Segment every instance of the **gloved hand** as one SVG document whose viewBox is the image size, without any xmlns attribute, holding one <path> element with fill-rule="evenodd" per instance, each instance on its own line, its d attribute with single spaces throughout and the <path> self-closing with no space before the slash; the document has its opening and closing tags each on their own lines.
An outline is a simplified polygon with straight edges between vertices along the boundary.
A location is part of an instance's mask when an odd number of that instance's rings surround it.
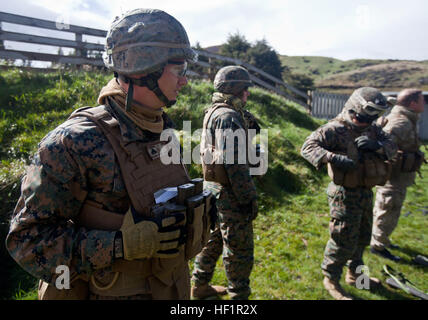
<svg viewBox="0 0 428 320">
<path fill-rule="evenodd" d="M 157 257 L 160 258 L 173 258 L 178 256 L 178 248 L 181 243 L 180 240 L 184 229 L 176 224 L 186 219 L 183 213 L 178 213 L 166 215 L 161 215 L 152 219 L 144 219 L 138 222 L 136 220 L 137 216 L 135 210 L 131 207 L 126 214 L 120 230 L 122 234 L 124 259 L 129 260 Z"/>
<path fill-rule="evenodd" d="M 337 154 L 329 152 L 327 155 L 327 161 L 331 163 L 341 170 L 347 171 L 355 168 L 357 166 L 356 165 L 355 161 L 344 155 Z"/>
<path fill-rule="evenodd" d="M 246 205 L 241 205 L 240 208 L 243 214 L 247 214 L 249 218 L 250 221 L 252 221 L 257 218 L 258 212 L 258 203 L 256 199 L 255 199 Z"/>
<path fill-rule="evenodd" d="M 359 150 L 366 151 L 375 151 L 382 147 L 381 143 L 379 141 L 368 138 L 370 137 L 364 136 L 360 136 L 354 140 L 357 145 L 357 147 Z"/>
</svg>

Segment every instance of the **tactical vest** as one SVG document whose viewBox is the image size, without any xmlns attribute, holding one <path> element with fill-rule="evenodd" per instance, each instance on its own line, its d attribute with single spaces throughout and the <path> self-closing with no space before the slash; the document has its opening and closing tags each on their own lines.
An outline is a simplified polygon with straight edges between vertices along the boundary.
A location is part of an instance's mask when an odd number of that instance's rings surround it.
<svg viewBox="0 0 428 320">
<path fill-rule="evenodd" d="M 216 182 L 224 186 L 230 185 L 230 182 L 224 167 L 223 160 L 223 150 L 217 150 L 215 147 L 215 137 L 208 133 L 208 124 L 214 112 L 220 108 L 225 108 L 227 112 L 237 112 L 233 109 L 227 104 L 223 103 L 217 103 L 207 110 L 204 118 L 202 135 L 201 138 L 200 153 L 204 179 L 206 181 L 211 181 Z M 246 140 L 246 147 L 248 144 Z M 248 158 L 248 151 L 247 153 L 247 160 Z"/>
<path fill-rule="evenodd" d="M 327 166 L 329 176 L 336 185 L 340 185 L 349 188 L 355 188 L 360 187 L 371 188 L 377 185 L 381 186 L 385 184 L 391 175 L 392 165 L 390 161 L 384 160 L 382 156 L 372 152 L 361 152 L 359 153 L 354 143 L 350 141 L 346 155 L 357 163 L 356 168 L 345 172 L 329 162 Z"/>
<path fill-rule="evenodd" d="M 192 209 L 192 220 L 187 225 L 188 237 L 185 245 L 180 248 L 178 257 L 165 259 L 155 258 L 129 261 L 121 259 L 115 260 L 111 267 L 94 272 L 89 283 L 89 291 L 100 296 L 128 296 L 140 294 L 150 296 L 154 299 L 189 299 L 190 287 L 188 260 L 197 254 L 207 242 L 209 237 L 209 225 L 206 202 Z M 174 187 L 188 183 L 190 179 L 184 164 L 175 164 L 163 165 L 160 159 L 160 149 L 167 143 L 159 140 L 147 142 L 137 141 L 125 144 L 122 139 L 118 121 L 106 110 L 103 105 L 95 108 L 85 107 L 77 110 L 68 118 L 81 117 L 86 117 L 93 121 L 105 135 L 112 146 L 120 166 L 122 176 L 132 204 L 138 213 L 146 217 L 151 217 L 153 213 L 154 201 L 154 192 L 167 187 Z M 90 228 L 115 231 L 120 229 L 123 217 L 117 218 L 118 214 L 110 213 L 99 213 L 93 210 L 87 210 L 95 213 L 96 217 L 79 216 L 79 223 Z M 86 202 L 82 212 L 89 206 Z M 187 220 L 189 220 L 189 210 L 187 209 Z"/>
<path fill-rule="evenodd" d="M 391 175 L 392 167 L 390 162 L 382 159 L 373 153 L 365 153 L 363 158 L 358 162 L 356 168 L 345 172 L 328 162 L 328 174 L 334 183 L 348 188 L 355 188 L 360 187 L 371 188 L 377 185 L 380 186 L 384 185 Z"/>
<path fill-rule="evenodd" d="M 402 150 L 399 149 L 396 156 L 394 159 L 392 166 L 393 175 L 400 172 L 406 173 L 419 172 L 422 164 L 426 162 L 423 152 L 419 150 L 420 143 L 417 136 L 418 128 L 414 123 L 414 140 L 408 140 L 407 138 L 408 143 L 404 149 Z M 386 126 L 388 122 L 388 118 L 384 118 L 386 119 L 381 124 L 382 128 Z M 409 121 L 413 123 L 414 122 L 404 114 L 398 113 Z"/>
</svg>

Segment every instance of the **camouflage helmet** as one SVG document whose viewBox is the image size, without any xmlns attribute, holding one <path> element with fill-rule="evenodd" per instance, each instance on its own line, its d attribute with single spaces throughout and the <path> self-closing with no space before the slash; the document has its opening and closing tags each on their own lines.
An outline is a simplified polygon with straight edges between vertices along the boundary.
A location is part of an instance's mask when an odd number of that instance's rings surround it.
<svg viewBox="0 0 428 320">
<path fill-rule="evenodd" d="M 129 75 L 154 72 L 160 69 L 167 64 L 168 60 L 180 59 L 184 59 L 188 61 L 196 61 L 197 55 L 190 45 L 187 34 L 180 22 L 170 15 L 163 11 L 155 9 L 135 9 L 125 13 L 122 17 L 116 17 L 111 26 L 106 38 L 106 51 L 103 58 L 106 66 L 110 69 L 120 74 Z"/>
<path fill-rule="evenodd" d="M 214 89 L 219 92 L 229 94 L 238 95 L 245 89 L 252 85 L 248 71 L 244 68 L 240 66 L 227 66 L 220 69 L 217 73 L 214 80 Z"/>
<path fill-rule="evenodd" d="M 344 110 L 348 111 L 352 111 L 362 116 L 367 116 L 375 118 L 379 117 L 381 115 L 389 108 L 386 97 L 377 89 L 370 87 L 362 87 L 354 91 L 345 104 Z"/>
</svg>

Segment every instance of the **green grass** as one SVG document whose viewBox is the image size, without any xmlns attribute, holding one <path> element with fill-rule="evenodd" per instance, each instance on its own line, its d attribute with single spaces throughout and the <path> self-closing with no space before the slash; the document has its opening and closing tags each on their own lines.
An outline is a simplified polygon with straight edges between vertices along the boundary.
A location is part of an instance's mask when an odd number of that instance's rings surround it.
<svg viewBox="0 0 428 320">
<path fill-rule="evenodd" d="M 323 122 L 312 118 L 300 107 L 278 96 L 257 88 L 252 88 L 247 108 L 253 112 L 263 128 L 269 129 L 269 170 L 264 177 L 255 180 L 260 197 L 260 212 L 254 226 L 255 248 L 255 265 L 251 275 L 252 299 L 331 299 L 323 288 L 320 267 L 323 256 L 324 247 L 328 239 L 328 208 L 325 189 L 329 181 L 325 170 L 317 171 L 299 155 L 300 148 L 305 138 Z M 35 299 L 37 280 L 20 268 L 7 254 L 4 247 L 4 238 L 7 232 L 7 222 L 19 196 L 20 178 L 39 141 L 45 134 L 67 118 L 74 109 L 84 105 L 95 106 L 99 90 L 111 76 L 100 73 L 65 72 L 61 73 L 41 74 L 12 70 L 0 72 L 0 181 L 0 200 L 4 204 L 0 210 L 0 219 L 3 223 L 0 229 L 0 257 L 2 261 L 0 268 L 0 299 Z M 428 169 L 426 164 L 423 168 L 424 179 L 418 178 L 417 185 L 409 189 L 403 212 L 413 211 L 408 217 L 402 217 L 392 239 L 404 249 L 393 252 L 405 258 L 403 263 L 390 263 L 394 267 L 403 272 L 419 287 L 428 290 L 426 283 L 426 269 L 409 264 L 412 256 L 418 253 L 426 255 L 427 231 L 427 216 L 423 216 L 421 210 L 428 202 Z M 192 131 L 202 127 L 203 110 L 210 105 L 213 88 L 209 81 L 190 81 L 180 94 L 177 105 L 167 110 L 177 125 L 177 130 L 182 130 L 182 120 L 192 120 Z M 406 294 L 387 288 L 375 293 L 359 291 L 344 285 L 352 294 L 365 299 L 414 299 Z M 381 278 L 380 270 L 385 261 L 367 252 L 364 258 L 372 274 Z M 212 283 L 227 285 L 225 274 L 220 258 Z M 193 164 L 189 169 L 192 177 L 201 176 L 201 167 Z M 192 146 L 196 146 L 199 141 L 192 141 Z"/>
<path fill-rule="evenodd" d="M 299 73 L 307 75 L 316 80 L 321 79 L 330 75 L 353 70 L 368 66 L 387 62 L 387 60 L 356 59 L 344 61 L 338 59 L 318 56 L 280 56 L 280 59 L 283 65 L 288 67 L 294 73 Z"/>
</svg>

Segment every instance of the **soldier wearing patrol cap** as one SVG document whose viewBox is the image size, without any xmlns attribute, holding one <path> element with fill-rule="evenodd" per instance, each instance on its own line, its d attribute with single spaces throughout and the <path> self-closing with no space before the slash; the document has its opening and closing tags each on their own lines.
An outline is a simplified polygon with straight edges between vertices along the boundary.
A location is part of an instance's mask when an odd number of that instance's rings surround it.
<svg viewBox="0 0 428 320">
<path fill-rule="evenodd" d="M 330 177 L 333 181 L 329 185 L 327 191 L 331 217 L 330 224 L 330 238 L 325 249 L 324 260 L 321 266 L 324 277 L 323 285 L 335 299 L 352 299 L 339 284 L 343 267 L 348 263 L 348 270 L 346 276 L 346 283 L 356 285 L 357 271 L 358 267 L 364 265 L 362 258 L 364 249 L 370 243 L 372 220 L 373 194 L 371 188 L 376 185 L 381 185 L 385 183 L 390 172 L 390 161 L 398 150 L 389 135 L 383 132 L 381 128 L 372 122 L 388 109 L 386 98 L 376 88 L 364 87 L 355 90 L 347 101 L 341 113 L 334 119 L 322 126 L 310 135 L 303 144 L 301 151 L 302 156 L 317 168 L 327 164 Z M 370 286 L 380 283 L 376 278 L 370 278 Z"/>
<path fill-rule="evenodd" d="M 212 100 L 212 106 L 206 110 L 204 119 L 201 146 L 202 165 L 204 174 L 205 186 L 216 195 L 219 220 L 216 229 L 212 232 L 208 244 L 196 258 L 194 266 L 192 296 L 200 299 L 216 295 L 222 295 L 228 292 L 231 299 L 247 299 L 251 293 L 249 277 L 252 269 L 254 257 L 253 232 L 252 221 L 256 218 L 258 210 L 256 189 L 250 174 L 248 160 L 243 163 L 238 163 L 237 154 L 247 147 L 248 128 L 257 126 L 254 117 L 244 109 L 249 93 L 248 89 L 252 84 L 248 71 L 244 68 L 239 66 L 226 66 L 218 71 L 214 80 L 214 92 Z M 228 288 L 208 285 L 213 275 L 217 260 L 223 253 L 223 261 L 228 281 Z M 234 139 L 233 148 L 234 153 L 232 161 L 227 161 L 227 146 L 223 133 L 228 130 L 235 133 L 239 131 L 243 133 L 244 138 L 240 143 L 238 139 Z"/>
<path fill-rule="evenodd" d="M 28 272 L 40 280 L 39 299 L 190 299 L 190 282 L 188 261 L 201 245 L 199 238 L 205 234 L 207 223 L 202 223 L 204 207 L 200 196 L 193 199 L 192 211 L 186 208 L 185 198 L 181 204 L 170 203 L 165 208 L 156 204 L 154 193 L 162 188 L 184 185 L 190 181 L 186 168 L 180 164 L 164 165 L 160 159 L 160 150 L 164 143 L 160 141 L 160 133 L 172 124 L 162 108 L 173 105 L 179 91 L 187 82 L 185 75 L 188 61 L 196 60 L 196 53 L 191 49 L 185 29 L 175 18 L 160 10 L 150 9 L 136 9 L 116 18 L 107 34 L 105 64 L 116 75 L 101 91 L 98 98 L 99 106 L 82 108 L 74 112 L 68 120 L 49 133 L 41 142 L 33 162 L 22 181 L 22 193 L 13 215 L 6 244 L 11 256 Z M 58 276 L 55 269 L 61 265 L 70 268 L 70 290 L 59 290 L 55 287 Z M 197 231 L 189 221 L 188 212 L 193 214 L 192 221 L 200 222 Z M 184 237 L 189 231 L 193 236 Z M 187 238 L 193 241 L 189 247 Z"/>
</svg>

